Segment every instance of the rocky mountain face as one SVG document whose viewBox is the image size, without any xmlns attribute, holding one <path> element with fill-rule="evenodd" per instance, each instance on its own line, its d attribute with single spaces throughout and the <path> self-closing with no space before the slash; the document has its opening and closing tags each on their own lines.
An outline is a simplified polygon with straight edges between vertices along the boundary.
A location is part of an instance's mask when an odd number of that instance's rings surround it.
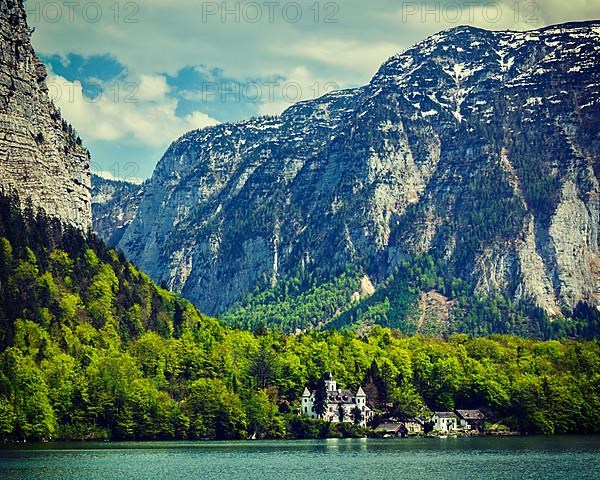
<svg viewBox="0 0 600 480">
<path fill-rule="evenodd" d="M 92 173 L 92 208 L 93 228 L 108 245 L 117 245 L 124 231 L 136 215 L 144 190 L 142 185 L 125 181 L 120 181 L 104 178 Z"/>
<path fill-rule="evenodd" d="M 362 269 L 376 287 L 405 260 L 419 254 L 430 254 L 481 294 L 503 293 L 519 300 L 532 300 L 551 315 L 569 311 L 581 301 L 596 305 L 600 304 L 599 201 L 600 109 L 600 21 L 557 26 L 529 32 L 497 32 L 462 26 L 433 36 L 385 62 L 367 87 L 335 92 L 315 100 L 296 104 L 278 116 L 221 125 L 188 133 L 171 145 L 143 190 L 135 218 L 125 227 L 117 246 L 155 279 L 182 293 L 208 313 L 221 313 L 258 286 L 269 288 L 300 270 L 316 270 L 327 279 L 350 265 Z M 115 233 L 109 225 L 101 234 L 108 239 Z"/>
<path fill-rule="evenodd" d="M 89 156 L 73 129 L 61 117 L 60 113 L 51 101 L 45 79 L 47 75 L 46 69 L 35 53 L 30 42 L 30 34 L 22 0 L 0 0 L 0 185 L 4 191 L 18 194 L 21 201 L 45 212 L 85 231 L 91 228 L 91 206 Z"/>
</svg>

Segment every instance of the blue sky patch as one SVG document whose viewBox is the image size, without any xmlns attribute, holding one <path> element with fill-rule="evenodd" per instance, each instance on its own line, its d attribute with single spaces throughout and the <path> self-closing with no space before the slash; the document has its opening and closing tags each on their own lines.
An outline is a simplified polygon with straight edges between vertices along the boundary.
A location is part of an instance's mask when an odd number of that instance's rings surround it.
<svg viewBox="0 0 600 480">
<path fill-rule="evenodd" d="M 106 86 L 112 82 L 122 81 L 127 75 L 127 70 L 126 66 L 122 64 L 113 56 L 108 54 L 100 55 L 83 56 L 75 53 L 70 53 L 66 56 L 56 55 L 40 55 L 41 60 L 56 74 L 64 78 L 69 81 L 80 81 L 82 85 L 84 95 L 90 97 L 94 97 L 99 88 L 106 89 Z"/>
<path fill-rule="evenodd" d="M 274 76 L 270 78 L 235 78 L 227 75 L 219 68 L 210 68 L 203 65 L 197 66 L 187 66 L 181 69 L 174 75 L 166 75 L 167 82 L 171 89 L 170 95 L 178 100 L 177 116 L 185 116 L 197 111 L 201 111 L 222 122 L 235 121 L 253 116 L 258 115 L 261 105 L 269 101 L 278 100 L 284 80 L 283 76 Z"/>
</svg>

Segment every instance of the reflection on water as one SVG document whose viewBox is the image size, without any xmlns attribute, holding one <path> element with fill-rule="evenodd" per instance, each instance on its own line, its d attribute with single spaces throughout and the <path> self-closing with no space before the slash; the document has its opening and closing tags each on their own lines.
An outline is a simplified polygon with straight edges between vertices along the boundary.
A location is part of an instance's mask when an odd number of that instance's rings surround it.
<svg viewBox="0 0 600 480">
<path fill-rule="evenodd" d="M 0 453 L 0 479 L 84 479 L 88 480 L 121 479 L 177 479 L 198 478 L 210 480 L 257 478 L 268 480 L 305 479 L 419 479 L 435 476 L 441 479 L 538 479 L 600 479 L 600 437 L 568 437 L 466 438 L 387 440 L 356 439 L 352 440 L 333 439 L 318 441 L 231 442 L 107 442 L 4 446 Z"/>
</svg>

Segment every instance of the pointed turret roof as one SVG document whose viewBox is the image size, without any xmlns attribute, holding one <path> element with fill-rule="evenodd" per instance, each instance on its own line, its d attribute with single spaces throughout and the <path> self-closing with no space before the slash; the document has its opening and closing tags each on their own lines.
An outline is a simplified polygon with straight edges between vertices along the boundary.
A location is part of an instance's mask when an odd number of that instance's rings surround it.
<svg viewBox="0 0 600 480">
<path fill-rule="evenodd" d="M 306 386 L 305 388 L 302 395 L 304 397 L 310 397 L 311 393 Z"/>
<path fill-rule="evenodd" d="M 358 398 L 359 396 L 364 397 L 362 396 L 366 397 L 366 394 L 362 388 L 363 387 L 359 387 L 359 388 L 356 395 Z"/>
</svg>

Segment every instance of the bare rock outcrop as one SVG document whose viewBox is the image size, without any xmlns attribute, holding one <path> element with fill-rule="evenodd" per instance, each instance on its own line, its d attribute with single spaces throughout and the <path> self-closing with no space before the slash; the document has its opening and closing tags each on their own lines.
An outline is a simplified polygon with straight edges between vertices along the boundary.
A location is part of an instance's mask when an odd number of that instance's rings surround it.
<svg viewBox="0 0 600 480">
<path fill-rule="evenodd" d="M 91 196 L 89 154 L 81 145 L 81 141 L 71 126 L 62 119 L 60 113 L 51 100 L 45 80 L 47 75 L 45 67 L 36 55 L 30 41 L 30 34 L 22 0 L 0 0 L 0 186 L 7 193 L 16 193 L 24 205 L 30 203 L 36 209 L 42 209 L 51 216 L 59 218 L 65 223 L 87 232 L 91 226 Z"/>
</svg>

